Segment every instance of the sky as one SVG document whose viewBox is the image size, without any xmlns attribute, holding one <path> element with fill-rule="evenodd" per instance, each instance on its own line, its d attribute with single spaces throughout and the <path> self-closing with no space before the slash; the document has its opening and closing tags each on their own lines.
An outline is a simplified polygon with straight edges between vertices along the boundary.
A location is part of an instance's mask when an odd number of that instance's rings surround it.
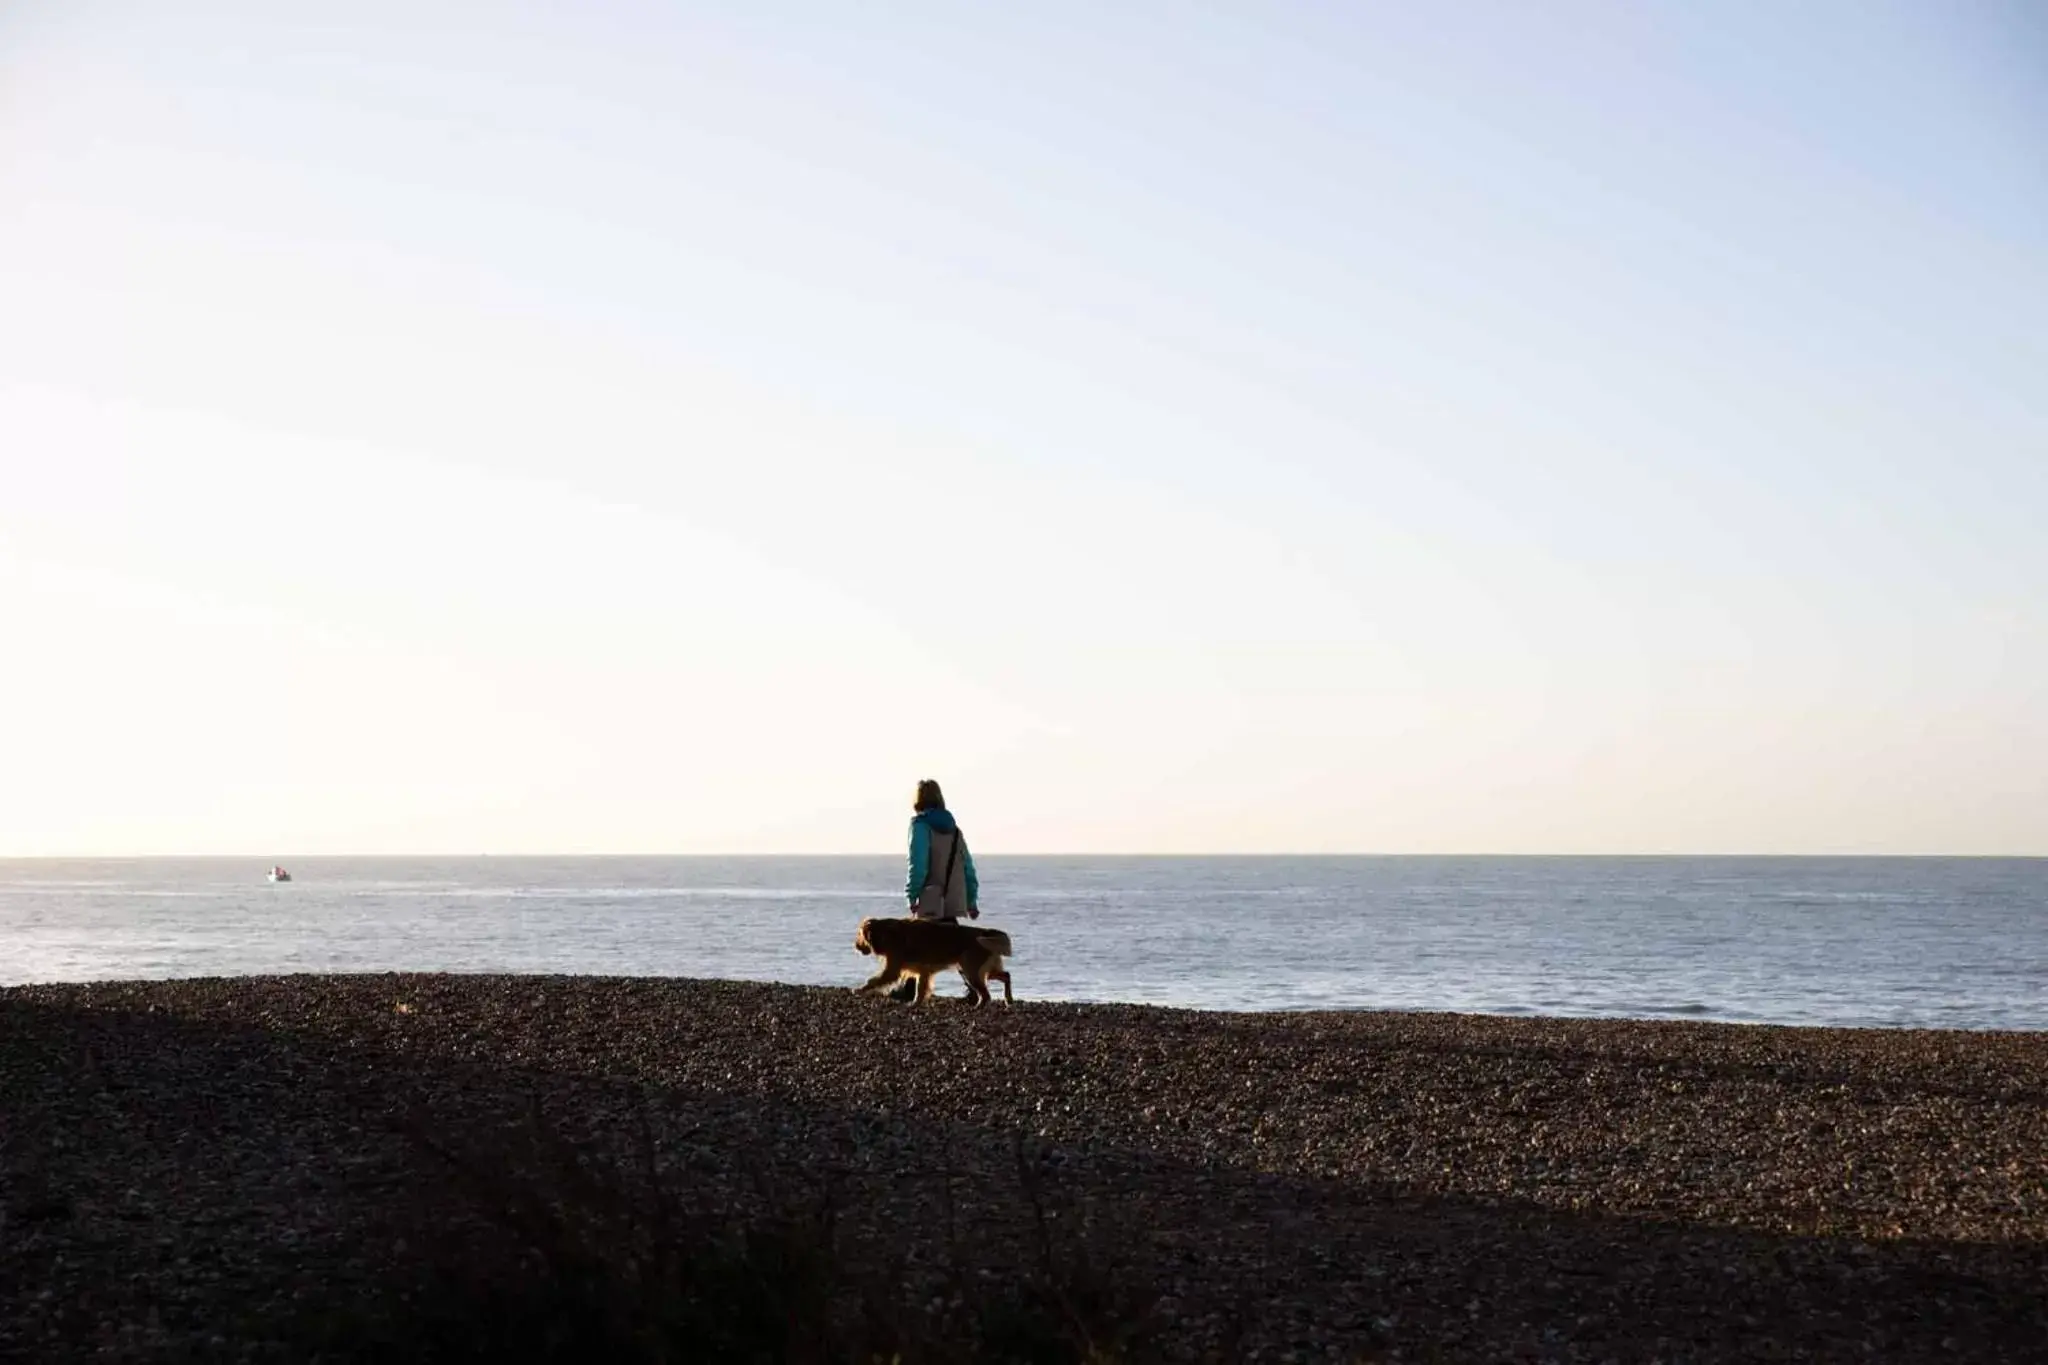
<svg viewBox="0 0 2048 1365">
<path fill-rule="evenodd" d="M 1839 3 L 797 4 L 0 0 L 0 854 L 895 852 L 916 779 L 937 776 L 980 851 L 1488 853 L 2048 853 L 2048 19 L 2028 0 Z"/>
</svg>

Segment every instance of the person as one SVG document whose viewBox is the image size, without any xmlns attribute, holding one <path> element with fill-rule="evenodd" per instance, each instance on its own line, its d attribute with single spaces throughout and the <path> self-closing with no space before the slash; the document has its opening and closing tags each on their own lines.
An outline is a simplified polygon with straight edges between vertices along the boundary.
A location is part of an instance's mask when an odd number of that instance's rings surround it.
<svg viewBox="0 0 2048 1365">
<path fill-rule="evenodd" d="M 963 833 L 946 807 L 939 783 L 927 778 L 918 783 L 909 830 L 906 897 L 911 917 L 957 923 L 963 912 L 969 919 L 978 918 L 978 876 Z M 914 978 L 903 981 L 891 995 L 891 999 L 906 1000 L 914 996 L 917 984 Z"/>
<path fill-rule="evenodd" d="M 939 783 L 927 778 L 917 785 L 909 831 L 906 898 L 913 918 L 956 921 L 962 917 L 978 919 L 978 877 L 973 857 L 958 823 L 946 807 Z"/>
</svg>

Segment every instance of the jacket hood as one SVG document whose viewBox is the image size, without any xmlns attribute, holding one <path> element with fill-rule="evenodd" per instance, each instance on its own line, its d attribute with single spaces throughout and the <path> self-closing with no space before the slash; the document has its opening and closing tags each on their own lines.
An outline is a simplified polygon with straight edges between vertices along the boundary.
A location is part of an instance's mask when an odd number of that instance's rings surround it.
<svg viewBox="0 0 2048 1365">
<path fill-rule="evenodd" d="M 951 834 L 957 830 L 957 823 L 952 815 L 946 810 L 942 808 L 919 812 L 914 819 L 914 823 L 922 823 L 935 832 Z"/>
</svg>

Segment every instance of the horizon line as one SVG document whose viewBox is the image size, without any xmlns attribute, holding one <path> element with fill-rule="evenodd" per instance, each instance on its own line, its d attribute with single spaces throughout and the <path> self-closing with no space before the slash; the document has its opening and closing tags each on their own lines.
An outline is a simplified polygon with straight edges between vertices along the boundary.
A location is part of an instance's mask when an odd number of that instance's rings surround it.
<svg viewBox="0 0 2048 1365">
<path fill-rule="evenodd" d="M 2048 860 L 2048 852 L 1838 851 L 1708 851 L 1686 850 L 1634 851 L 1338 851 L 1322 850 L 1170 852 L 1138 850 L 1116 851 L 996 850 L 986 851 L 980 856 L 998 858 L 1243 860 L 1312 859 L 1690 859 Z M 270 853 L 87 853 L 0 853 L 0 862 L 65 861 L 276 861 L 281 857 L 312 861 L 338 859 L 423 860 L 492 859 L 521 860 L 620 859 L 838 859 L 861 858 L 902 859 L 902 853 L 871 850 L 748 852 L 664 851 L 535 852 L 377 851 Z"/>
</svg>

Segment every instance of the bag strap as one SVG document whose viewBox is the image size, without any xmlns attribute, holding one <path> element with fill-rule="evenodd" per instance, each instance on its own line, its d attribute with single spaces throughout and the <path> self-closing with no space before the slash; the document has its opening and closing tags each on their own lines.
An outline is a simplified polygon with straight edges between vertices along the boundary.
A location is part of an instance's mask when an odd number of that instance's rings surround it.
<svg viewBox="0 0 2048 1365">
<path fill-rule="evenodd" d="M 939 883 L 941 902 L 950 892 L 951 879 L 964 842 L 964 833 L 956 824 L 953 834 L 953 838 L 944 875 Z"/>
</svg>

